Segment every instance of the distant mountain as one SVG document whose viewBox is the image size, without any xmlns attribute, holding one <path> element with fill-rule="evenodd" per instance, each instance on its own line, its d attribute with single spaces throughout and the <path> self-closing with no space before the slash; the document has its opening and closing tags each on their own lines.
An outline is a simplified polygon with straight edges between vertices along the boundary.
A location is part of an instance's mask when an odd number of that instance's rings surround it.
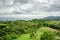
<svg viewBox="0 0 60 40">
<path fill-rule="evenodd" d="M 8 17 L 4 18 L 6 17 L 0 17 L 0 21 L 3 20 L 32 20 L 32 18 L 20 18 Z M 60 20 L 60 16 L 47 16 L 49 17 L 41 18 L 43 20 Z"/>
<path fill-rule="evenodd" d="M 49 16 L 47 17 L 41 19 L 48 20 L 60 20 L 60 16 Z"/>
<path fill-rule="evenodd" d="M 0 17 L 0 20 L 15 20 L 15 18 L 6 18 Z"/>
<path fill-rule="evenodd" d="M 0 17 L 0 21 L 9 20 L 32 20 L 32 18 L 20 18 L 8 17 L 4 18 L 6 17 Z"/>
</svg>

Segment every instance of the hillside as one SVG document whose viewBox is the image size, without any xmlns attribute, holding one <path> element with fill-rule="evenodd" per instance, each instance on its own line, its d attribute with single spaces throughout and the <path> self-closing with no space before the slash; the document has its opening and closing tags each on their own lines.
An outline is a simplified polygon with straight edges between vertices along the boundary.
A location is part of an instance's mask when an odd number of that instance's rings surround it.
<svg viewBox="0 0 60 40">
<path fill-rule="evenodd" d="M 59 37 L 60 39 L 60 21 L 46 20 L 41 20 L 36 19 L 32 20 L 23 20 L 9 21 L 0 21 L 0 40 L 54 40 L 52 39 L 56 40 L 60 40 Z M 52 37 L 52 35 L 53 35 L 53 36 Z"/>
<path fill-rule="evenodd" d="M 42 19 L 44 20 L 60 20 L 60 16 L 49 16 L 44 18 Z"/>
</svg>

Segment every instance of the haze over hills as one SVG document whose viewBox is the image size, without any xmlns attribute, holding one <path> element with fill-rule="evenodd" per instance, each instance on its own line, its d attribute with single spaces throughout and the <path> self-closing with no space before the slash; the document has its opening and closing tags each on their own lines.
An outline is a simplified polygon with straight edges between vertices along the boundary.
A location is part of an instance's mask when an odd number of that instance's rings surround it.
<svg viewBox="0 0 60 40">
<path fill-rule="evenodd" d="M 0 20 L 29 20 L 33 19 L 37 19 L 39 18 L 19 18 L 9 17 L 3 18 L 5 17 L 0 17 Z M 60 20 L 60 16 L 46 16 L 48 17 L 41 18 L 39 19 L 45 20 Z"/>
<path fill-rule="evenodd" d="M 41 18 L 44 20 L 60 20 L 60 16 L 47 16 L 49 17 Z"/>
<path fill-rule="evenodd" d="M 3 20 L 3 21 L 6 20 L 32 20 L 32 18 L 19 18 L 9 17 L 3 18 L 5 17 L 0 17 L 0 21 Z M 34 18 L 33 17 L 33 19 L 34 19 Z"/>
</svg>

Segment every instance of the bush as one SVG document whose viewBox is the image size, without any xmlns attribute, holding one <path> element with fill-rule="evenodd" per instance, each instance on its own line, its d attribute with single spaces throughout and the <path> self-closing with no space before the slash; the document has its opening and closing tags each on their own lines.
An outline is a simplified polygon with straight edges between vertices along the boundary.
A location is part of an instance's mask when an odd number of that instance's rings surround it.
<svg viewBox="0 0 60 40">
<path fill-rule="evenodd" d="M 12 33 L 10 34 L 5 35 L 4 40 L 10 40 L 15 39 L 19 36 L 14 33 Z"/>
<path fill-rule="evenodd" d="M 40 28 L 36 33 L 35 32 L 31 38 L 34 40 L 54 40 L 55 38 L 55 33 L 51 31 L 50 30 L 48 27 L 44 27 Z"/>
</svg>

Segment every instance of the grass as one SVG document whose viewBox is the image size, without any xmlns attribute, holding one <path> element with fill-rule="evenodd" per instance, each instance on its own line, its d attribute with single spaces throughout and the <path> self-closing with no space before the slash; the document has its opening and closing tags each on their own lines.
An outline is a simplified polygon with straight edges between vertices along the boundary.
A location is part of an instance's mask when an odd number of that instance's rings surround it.
<svg viewBox="0 0 60 40">
<path fill-rule="evenodd" d="M 30 38 L 30 34 L 24 34 L 22 35 L 16 39 L 14 40 L 32 40 Z"/>
</svg>

